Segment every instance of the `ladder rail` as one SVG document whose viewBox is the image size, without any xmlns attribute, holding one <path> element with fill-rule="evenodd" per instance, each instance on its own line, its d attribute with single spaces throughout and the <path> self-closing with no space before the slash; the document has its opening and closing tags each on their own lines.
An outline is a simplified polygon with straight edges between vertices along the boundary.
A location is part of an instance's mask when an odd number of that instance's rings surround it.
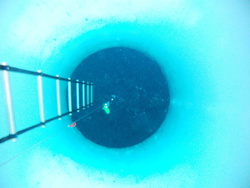
<svg viewBox="0 0 250 188">
<path fill-rule="evenodd" d="M 59 116 L 55 116 L 55 117 L 49 119 L 42 123 L 42 122 L 31 126 L 24 129 L 18 131 L 14 134 L 11 134 L 7 136 L 0 138 L 0 144 L 11 139 L 13 139 L 20 135 L 29 131 L 36 128 L 40 127 L 44 124 L 46 124 L 50 122 L 59 118 Z M 63 116 L 69 115 L 69 114 L 77 111 L 77 109 L 74 110 L 70 112 L 67 112 L 63 114 L 62 113 L 60 117 L 65 117 Z"/>
<path fill-rule="evenodd" d="M 10 72 L 14 72 L 26 74 L 30 75 L 34 75 L 36 76 L 40 75 L 44 77 L 51 78 L 56 80 L 57 79 L 68 82 L 68 79 L 67 78 L 59 77 L 47 74 L 40 72 L 31 71 L 27 70 L 14 67 L 8 65 L 8 64 L 6 65 L 5 66 L 3 62 L 1 65 L 0 63 L 0 70 L 6 70 Z M 71 80 L 72 83 L 77 83 L 77 81 L 75 80 Z"/>
</svg>

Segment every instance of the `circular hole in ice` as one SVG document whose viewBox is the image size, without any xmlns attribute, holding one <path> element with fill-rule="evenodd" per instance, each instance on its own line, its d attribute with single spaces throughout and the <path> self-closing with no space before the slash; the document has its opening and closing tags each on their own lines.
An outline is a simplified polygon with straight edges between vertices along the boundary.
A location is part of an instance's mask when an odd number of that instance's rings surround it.
<svg viewBox="0 0 250 188">
<path fill-rule="evenodd" d="M 95 108 L 104 104 L 108 101 L 110 101 L 109 109 L 110 113 L 108 114 L 101 108 L 83 119 L 77 123 L 77 128 L 82 134 L 86 138 L 99 145 L 112 148 L 122 148 L 132 146 L 141 143 L 155 133 L 161 125 L 167 114 L 170 98 L 167 81 L 158 63 L 150 58 L 145 54 L 134 49 L 122 47 L 106 48 L 89 56 L 82 61 L 74 71 L 70 78 L 93 82 L 94 86 L 94 106 L 81 111 L 72 115 L 72 122 L 83 116 Z M 75 93 L 73 93 L 73 105 L 75 102 Z M 112 95 L 116 97 L 111 101 Z"/>
</svg>

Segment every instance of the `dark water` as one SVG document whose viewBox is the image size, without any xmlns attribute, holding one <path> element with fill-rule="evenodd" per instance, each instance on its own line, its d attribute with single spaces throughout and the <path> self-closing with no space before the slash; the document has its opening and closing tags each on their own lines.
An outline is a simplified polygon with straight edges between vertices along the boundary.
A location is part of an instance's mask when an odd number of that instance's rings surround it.
<svg viewBox="0 0 250 188">
<path fill-rule="evenodd" d="M 86 110 L 79 113 L 74 113 L 72 117 L 73 121 L 77 119 L 110 99 L 112 95 L 116 95 L 115 100 L 109 106 L 111 113 L 107 114 L 101 109 L 88 116 L 77 123 L 78 130 L 87 138 L 97 144 L 108 147 L 118 148 L 131 146 L 140 143 L 149 137 L 159 128 L 167 113 L 169 102 L 169 94 L 167 82 L 157 63 L 138 51 L 126 48 L 110 48 L 98 52 L 86 58 L 76 69 L 72 75 L 73 79 L 85 80 L 94 83 L 94 106 Z"/>
</svg>

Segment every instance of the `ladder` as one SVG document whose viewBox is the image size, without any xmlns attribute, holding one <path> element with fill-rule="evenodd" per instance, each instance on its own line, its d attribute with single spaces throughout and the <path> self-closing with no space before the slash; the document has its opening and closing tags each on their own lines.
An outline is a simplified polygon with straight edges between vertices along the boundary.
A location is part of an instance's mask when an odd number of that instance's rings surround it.
<svg viewBox="0 0 250 188">
<path fill-rule="evenodd" d="M 7 118 L 9 134 L 10 135 L 0 138 L 0 144 L 8 140 L 16 141 L 18 135 L 20 135 L 35 128 L 40 127 L 45 127 L 47 123 L 58 119 L 60 120 L 63 116 L 70 115 L 75 112 L 80 112 L 80 110 L 85 109 L 93 105 L 93 83 L 89 82 L 81 81 L 77 80 L 73 80 L 70 78 L 63 78 L 58 75 L 55 76 L 43 73 L 40 69 L 36 72 L 9 66 L 6 62 L 0 64 L 0 72 L 2 72 L 2 76 L 3 88 L 5 97 L 6 105 Z M 39 103 L 39 112 L 40 122 L 34 125 L 32 125 L 27 128 L 20 130 L 16 131 L 15 114 L 19 112 L 14 112 L 10 78 L 10 72 L 16 72 L 21 74 L 25 74 L 34 76 L 37 80 L 37 95 Z M 49 119 L 45 118 L 44 98 L 43 87 L 43 78 L 47 78 L 46 77 L 54 80 L 55 82 L 56 101 L 57 107 L 57 116 Z M 61 92 L 60 90 L 61 82 L 67 82 L 67 96 L 68 94 L 67 103 L 68 110 L 66 113 L 62 113 L 61 98 Z M 72 90 L 72 84 L 75 84 L 76 102 L 75 107 L 77 108 L 73 109 L 72 96 L 73 91 Z M 82 98 L 82 104 L 80 104 L 80 95 Z"/>
</svg>

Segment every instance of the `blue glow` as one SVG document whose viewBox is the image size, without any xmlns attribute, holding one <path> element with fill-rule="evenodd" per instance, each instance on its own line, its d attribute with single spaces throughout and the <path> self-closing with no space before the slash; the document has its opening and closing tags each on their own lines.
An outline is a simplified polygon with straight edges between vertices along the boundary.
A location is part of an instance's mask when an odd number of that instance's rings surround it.
<svg viewBox="0 0 250 188">
<path fill-rule="evenodd" d="M 143 51 L 159 62 L 168 80 L 171 94 L 171 102 L 167 118 L 156 134 L 141 144 L 127 149 L 109 149 L 98 146 L 85 139 L 74 129 L 66 127 L 71 122 L 69 117 L 51 123 L 44 129 L 38 129 L 21 136 L 16 143 L 10 142 L 0 145 L 0 163 L 5 161 L 52 134 L 54 136 L 31 148 L 0 168 L 0 187 L 6 188 L 13 187 L 82 187 L 163 187 L 250 187 L 250 181 L 250 118 L 249 114 L 250 110 L 250 40 L 249 36 L 250 26 L 250 1 L 238 0 L 201 1 L 193 0 L 160 0 L 156 2 L 149 0 L 128 0 L 121 1 L 93 0 L 82 1 L 74 0 L 46 0 L 34 1 L 24 0 L 17 4 L 7 0 L 1 0 L 0 5 L 0 62 L 7 62 L 11 65 L 30 70 L 41 69 L 44 73 L 68 77 L 85 56 L 104 48 L 118 46 L 130 47 Z M 24 128 L 31 124 L 39 122 L 36 80 L 31 80 L 27 77 L 21 77 L 16 74 L 12 76 L 13 86 L 14 107 L 18 112 L 16 116 L 18 129 Z M 55 96 L 55 87 L 45 87 L 45 118 L 56 116 L 56 100 L 49 100 Z M 7 133 L 5 116 L 1 115 L 0 122 L 0 136 L 5 136 Z M 4 106 L 0 105 L 0 114 L 5 114 Z M 66 110 L 66 101 L 62 105 L 64 114 Z M 43 80 L 48 85 L 52 80 Z M 4 102 L 0 96 L 0 104 Z M 66 84 L 60 89 L 65 90 Z M 2 85 L 0 91 L 2 97 Z"/>
</svg>

